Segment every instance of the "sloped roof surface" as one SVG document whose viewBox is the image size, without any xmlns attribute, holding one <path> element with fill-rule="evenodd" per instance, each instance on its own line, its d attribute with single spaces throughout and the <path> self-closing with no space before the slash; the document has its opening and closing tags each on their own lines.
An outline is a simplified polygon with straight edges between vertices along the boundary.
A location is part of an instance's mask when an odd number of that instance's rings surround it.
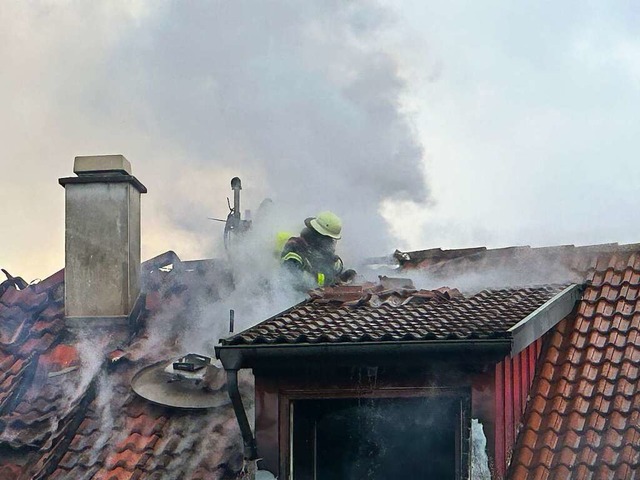
<svg viewBox="0 0 640 480">
<path fill-rule="evenodd" d="M 418 268 L 423 269 L 438 265 L 452 269 L 461 263 L 469 265 L 474 264 L 484 267 L 493 267 L 497 264 L 507 264 L 513 267 L 513 262 L 525 261 L 530 258 L 540 261 L 550 259 L 568 266 L 577 271 L 582 272 L 595 266 L 594 261 L 601 257 L 618 253 L 628 252 L 628 253 L 640 250 L 640 243 L 628 244 L 608 243 L 582 246 L 566 245 L 540 247 L 518 246 L 490 249 L 483 247 L 452 249 L 432 248 L 434 249 L 405 252 L 397 250 L 392 256 L 405 268 Z"/>
<path fill-rule="evenodd" d="M 395 251 L 394 258 L 404 271 L 419 270 L 424 277 L 431 279 L 440 285 L 444 282 L 450 282 L 461 288 L 475 278 L 482 286 L 524 285 L 558 283 L 582 283 L 602 259 L 609 259 L 612 255 L 640 251 L 640 244 L 620 245 L 614 243 L 608 244 L 581 246 L 568 245 L 548 247 L 539 247 L 519 246 L 494 249 L 478 248 L 446 250 L 434 249 L 411 252 Z"/>
<path fill-rule="evenodd" d="M 382 284 L 356 287 L 337 287 L 325 290 L 293 308 L 223 341 L 225 345 L 260 344 L 333 343 L 429 340 L 507 338 L 509 334 L 507 330 L 563 290 L 567 285 L 559 285 L 512 289 L 486 290 L 466 298 L 458 292 L 446 289 L 433 291 L 406 288 L 387 288 Z"/>
<path fill-rule="evenodd" d="M 102 351 L 100 337 L 84 341 L 70 337 L 63 325 L 63 272 L 21 290 L 11 286 L 0 296 L 0 479 L 134 479 L 143 478 L 218 479 L 237 478 L 243 462 L 241 437 L 231 405 L 227 403 L 215 409 L 197 412 L 178 411 L 154 405 L 136 396 L 130 389 L 130 379 L 141 368 L 161 359 L 170 359 L 182 353 L 172 345 L 173 333 L 184 325 L 177 321 L 193 313 L 199 298 L 217 299 L 216 283 L 221 275 L 205 263 L 193 268 L 178 268 L 180 263 L 176 256 L 168 256 L 175 265 L 172 271 L 164 271 L 152 262 L 144 264 L 146 303 L 139 319 L 140 328 L 133 344 L 124 343 L 121 351 Z M 219 379 L 217 390 L 211 394 L 227 398 L 223 379 Z M 150 332 L 162 332 L 162 339 L 150 339 Z M 249 383 L 246 379 L 240 386 L 248 393 Z M 246 395 L 245 403 L 251 405 L 253 395 Z"/>
<path fill-rule="evenodd" d="M 63 271 L 27 289 L 3 283 L 0 295 L 0 480 L 35 478 L 77 479 L 202 478 L 236 478 L 242 463 L 241 437 L 230 405 L 199 413 L 175 411 L 150 404 L 131 393 L 129 380 L 140 368 L 178 353 L 171 341 L 178 318 L 188 318 L 197 308 L 197 298 L 216 298 L 216 271 L 205 264 L 164 272 L 158 267 L 168 262 L 144 265 L 146 300 L 136 341 L 117 352 L 106 352 L 102 361 L 94 365 L 86 362 L 87 345 L 69 338 L 63 328 Z M 636 313 L 640 286 L 640 245 L 605 245 L 589 247 L 517 248 L 496 250 L 476 249 L 444 251 L 409 252 L 401 262 L 406 269 L 417 268 L 437 281 L 472 272 L 480 276 L 497 267 L 520 271 L 523 278 L 553 282 L 581 282 L 586 278 L 593 282 L 584 293 L 576 316 L 558 323 L 549 333 L 513 458 L 509 479 L 640 479 L 640 398 L 638 390 L 640 355 L 640 313 Z M 398 320 L 398 312 L 407 309 L 419 318 L 426 305 L 447 310 L 459 302 L 478 301 L 478 312 L 489 314 L 489 301 L 508 306 L 508 295 L 523 295 L 500 288 L 461 300 L 453 290 L 419 292 L 397 285 L 384 291 L 343 291 L 313 299 L 259 325 L 272 327 L 237 342 L 362 341 L 370 338 L 365 313 L 376 326 L 385 318 L 397 323 L 390 331 L 376 327 L 377 339 L 414 338 L 415 334 L 443 338 L 449 335 L 502 335 L 508 322 L 475 329 L 474 321 L 429 332 L 419 321 Z M 312 325 L 294 311 L 304 306 L 326 313 Z M 336 324 L 337 311 L 353 316 L 356 326 Z M 156 349 L 149 349 L 151 332 L 165 332 Z M 289 325 L 293 328 L 287 338 L 274 330 Z M 326 324 L 334 336 L 331 341 L 321 336 Z M 531 297 L 544 296 L 554 293 L 535 290 Z M 507 297 L 492 297 L 498 291 Z"/>
<path fill-rule="evenodd" d="M 640 478 L 640 296 L 640 252 L 622 252 L 602 256 L 588 276 L 592 283 L 584 293 L 575 317 L 564 319 L 549 335 L 525 415 L 525 421 L 513 454 L 510 479 L 574 479 L 587 480 Z"/>
</svg>

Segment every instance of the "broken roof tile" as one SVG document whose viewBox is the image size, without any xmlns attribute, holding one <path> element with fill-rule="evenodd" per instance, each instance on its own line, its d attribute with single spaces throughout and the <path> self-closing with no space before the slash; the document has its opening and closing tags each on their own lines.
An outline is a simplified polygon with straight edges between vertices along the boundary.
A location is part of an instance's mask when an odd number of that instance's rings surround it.
<svg viewBox="0 0 640 480">
<path fill-rule="evenodd" d="M 564 289 L 567 285 L 561 285 L 482 291 L 466 299 L 455 290 L 446 289 L 439 291 L 385 291 L 386 299 L 380 300 L 383 291 L 373 294 L 380 287 L 367 285 L 360 291 L 360 300 L 343 302 L 343 298 L 351 298 L 351 293 L 345 296 L 339 293 L 342 287 L 335 287 L 328 292 L 326 297 L 318 293 L 310 299 L 292 308 L 230 338 L 222 341 L 223 345 L 301 343 L 341 343 L 346 342 L 448 339 L 508 338 L 508 329 L 524 318 Z M 355 292 L 355 288 L 349 288 L 348 292 Z M 399 300 L 387 301 L 391 297 Z"/>
<path fill-rule="evenodd" d="M 178 354 L 171 343 L 150 352 L 144 344 L 160 310 L 166 318 L 169 299 L 187 309 L 181 313 L 188 313 L 193 298 L 211 291 L 211 273 L 206 269 L 193 269 L 143 275 L 154 282 L 143 289 L 158 295 L 159 303 L 148 302 L 143 314 L 143 329 L 138 336 L 136 347 L 114 352 L 110 358 L 136 355 L 138 350 L 145 351 L 145 363 L 136 363 L 141 355 L 128 362 L 105 362 L 105 368 L 88 367 L 82 363 L 84 353 L 78 351 L 77 341 L 65 335 L 63 296 L 64 272 L 60 271 L 39 283 L 3 296 L 0 302 L 0 384 L 0 445 L 31 449 L 35 460 L 22 466 L 11 465 L 7 459 L 0 458 L 0 478 L 68 479 L 93 478 L 140 478 L 163 457 L 172 470 L 169 477 L 160 469 L 162 478 L 189 478 L 187 472 L 197 468 L 207 478 L 233 478 L 242 466 L 242 442 L 231 406 L 202 413 L 170 411 L 142 400 L 131 393 L 129 382 L 133 374 L 145 364 Z M 187 447 L 174 457 L 159 443 L 165 434 L 170 435 L 177 429 L 192 436 L 181 443 Z M 206 427 L 219 446 L 200 441 L 195 447 L 193 441 Z M 221 463 L 231 465 L 225 476 L 216 470 Z M 214 437 L 216 430 L 223 431 L 224 439 Z"/>
<path fill-rule="evenodd" d="M 232 478 L 242 467 L 242 442 L 230 404 L 202 414 L 171 411 L 147 403 L 127 392 L 132 374 L 155 355 L 170 356 L 171 342 L 150 354 L 143 347 L 159 311 L 170 312 L 169 303 L 187 314 L 199 294 L 215 297 L 210 274 L 199 268 L 175 268 L 169 273 L 158 270 L 168 259 L 156 264 L 144 262 L 143 275 L 147 297 L 142 330 L 133 344 L 122 350 L 129 360 L 99 371 L 100 376 L 81 389 L 70 406 L 60 387 L 83 371 L 51 378 L 27 375 L 29 366 L 47 372 L 43 367 L 73 364 L 71 350 L 75 345 L 63 336 L 63 272 L 0 299 L 0 415 L 0 420 L 45 428 L 35 429 L 30 438 L 48 446 L 36 451 L 40 458 L 32 466 L 18 467 L 30 478 Z M 512 460 L 512 478 L 564 478 L 568 471 L 578 478 L 628 478 L 638 470 L 640 397 L 637 385 L 640 356 L 640 311 L 638 307 L 640 280 L 640 246 L 605 245 L 589 247 L 515 248 L 490 251 L 484 248 L 453 251 L 433 250 L 422 255 L 406 255 L 405 266 L 421 262 L 433 278 L 454 278 L 454 273 L 500 266 L 536 266 L 531 275 L 543 273 L 543 283 L 583 281 L 586 271 L 593 283 L 587 290 L 575 316 L 556 325 L 545 348 L 524 423 Z M 312 300 L 260 325 L 265 329 L 249 342 L 265 335 L 264 341 L 343 341 L 433 338 L 472 338 L 483 335 L 501 335 L 513 319 L 509 314 L 518 311 L 519 315 L 538 305 L 527 292 L 497 289 L 467 298 L 416 290 L 409 285 L 389 284 L 375 292 L 337 292 L 333 300 Z M 24 390 L 23 397 L 3 411 L 2 394 L 9 398 Z M 15 468 L 0 458 L 0 474 Z M 307 321 L 311 312 L 324 311 L 313 323 Z M 345 315 L 353 315 L 353 323 L 340 323 Z M 180 262 L 173 254 L 169 263 Z M 511 297 L 500 297 L 499 290 Z M 471 319 L 470 311 L 480 314 Z M 560 273 L 553 264 L 562 265 Z"/>
</svg>

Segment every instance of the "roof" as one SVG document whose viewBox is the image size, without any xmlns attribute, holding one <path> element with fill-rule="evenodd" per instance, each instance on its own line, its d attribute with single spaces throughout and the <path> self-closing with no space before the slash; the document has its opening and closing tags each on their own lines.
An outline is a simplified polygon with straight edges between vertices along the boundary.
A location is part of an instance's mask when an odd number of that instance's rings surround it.
<svg viewBox="0 0 640 480">
<path fill-rule="evenodd" d="M 451 250 L 434 249 L 412 252 L 395 252 L 394 259 L 404 272 L 419 272 L 422 277 L 438 286 L 444 283 L 452 284 L 459 288 L 474 289 L 479 285 L 483 287 L 500 287 L 506 285 L 523 285 L 573 282 L 582 283 L 602 259 L 609 259 L 612 255 L 640 251 L 640 244 L 620 245 L 614 243 L 608 244 L 581 246 L 568 245 L 547 247 L 537 247 L 521 246 L 492 249 L 483 247 Z"/>
<path fill-rule="evenodd" d="M 485 290 L 468 297 L 463 296 L 459 291 L 447 289 L 433 290 L 417 290 L 411 285 L 397 288 L 387 286 L 384 279 L 379 285 L 346 286 L 336 287 L 313 293 L 311 298 L 278 315 L 223 341 L 223 345 L 258 345 L 380 342 L 434 340 L 469 340 L 511 338 L 508 330 L 565 289 L 567 285 L 553 285 L 493 290 Z"/>
<path fill-rule="evenodd" d="M 581 247 L 570 246 L 539 248 L 520 247 L 493 250 L 473 249 L 448 251 L 408 252 L 401 261 L 403 272 L 418 271 L 430 280 L 466 279 L 471 273 L 486 281 L 505 281 L 504 273 L 518 273 L 506 281 L 545 278 L 583 282 L 587 284 L 574 313 L 558 323 L 545 335 L 543 350 L 511 460 L 508 478 L 521 480 L 534 479 L 634 479 L 640 471 L 640 251 L 640 245 L 609 244 Z M 410 299 L 411 295 L 392 293 L 386 298 L 342 292 L 336 300 L 318 298 L 310 300 L 228 340 L 227 344 L 260 346 L 272 343 L 327 341 L 338 343 L 366 340 L 371 328 L 364 320 L 370 315 L 373 320 L 388 318 L 396 322 L 397 313 L 422 308 L 450 308 L 453 303 L 466 300 L 440 297 Z M 373 330 L 380 338 L 397 338 L 401 329 L 397 327 L 388 332 L 382 327 Z M 322 325 L 332 324 L 333 338 L 322 337 L 317 330 Z M 356 324 L 338 321 L 344 315 L 356 320 Z M 476 294 L 490 296 L 492 292 L 510 290 L 501 288 Z M 431 334 L 447 335 L 455 329 L 448 329 Z M 313 317 L 312 328 L 308 327 L 309 317 Z M 410 335 L 420 331 L 411 329 Z"/>
<path fill-rule="evenodd" d="M 213 262 L 181 262 L 172 254 L 143 264 L 145 301 L 135 342 L 115 352 L 100 352 L 98 363 L 87 362 L 87 344 L 68 337 L 63 327 L 63 271 L 57 273 L 38 284 L 27 286 L 17 278 L 1 284 L 0 295 L 0 479 L 41 478 L 101 478 L 124 479 L 153 478 L 235 478 L 243 464 L 241 436 L 230 404 L 202 413 L 176 411 L 153 405 L 135 396 L 129 388 L 129 380 L 140 368 L 180 352 L 174 342 L 180 314 L 187 318 L 197 310 L 199 297 L 218 298 L 216 286 L 221 274 Z M 640 468 L 640 400 L 639 386 L 640 333 L 640 245 L 606 246 L 456 250 L 432 252 L 418 261 L 418 252 L 409 252 L 404 264 L 405 273 L 417 268 L 435 282 L 470 273 L 493 280 L 501 275 L 487 277 L 500 268 L 520 271 L 517 279 L 545 277 L 562 282 L 590 281 L 574 314 L 557 324 L 545 337 L 545 345 L 512 459 L 509 478 L 525 479 L 566 478 L 632 478 Z M 319 324 L 304 331 L 302 317 L 293 317 L 297 308 L 313 308 L 327 313 L 320 321 L 335 325 L 337 311 L 354 316 L 357 325 L 371 311 L 371 319 L 398 321 L 398 312 L 438 308 L 448 311 L 458 303 L 477 302 L 477 311 L 488 315 L 490 300 L 504 306 L 509 295 L 519 297 L 524 289 L 499 287 L 461 298 L 455 290 L 420 291 L 398 284 L 359 290 L 327 291 L 260 325 L 285 317 L 292 326 L 289 339 L 278 337 L 271 329 L 240 342 L 283 341 L 326 341 L 318 332 Z M 512 319 L 474 330 L 475 321 L 461 324 L 429 331 L 422 325 L 406 324 L 407 331 L 374 329 L 378 339 L 409 335 L 460 336 L 473 341 L 475 335 L 502 335 Z M 368 322 L 360 330 L 350 324 L 333 331 L 335 343 L 366 341 Z M 251 405 L 250 381 L 244 381 L 245 405 Z M 553 294 L 543 289 L 534 288 L 531 299 Z M 173 262 L 173 270 L 160 268 Z M 161 339 L 152 336 L 163 331 Z"/>
<path fill-rule="evenodd" d="M 130 389 L 130 378 L 141 368 L 161 359 L 170 359 L 183 352 L 173 343 L 175 331 L 166 326 L 179 323 L 178 312 L 188 318 L 198 307 L 198 297 L 217 298 L 215 285 L 221 274 L 211 263 L 183 264 L 171 253 L 143 264 L 145 304 L 139 319 L 141 325 L 134 342 L 118 351 L 102 351 L 99 337 L 84 341 L 70 337 L 63 325 L 63 302 L 64 272 L 60 271 L 43 281 L 20 290 L 11 284 L 0 297 L 0 479 L 34 478 L 67 479 L 111 479 L 158 478 L 213 479 L 236 478 L 243 465 L 242 442 L 236 419 L 230 403 L 203 412 L 185 412 L 154 405 L 136 396 Z M 251 382 L 246 379 L 241 384 L 247 405 L 252 403 Z M 227 398 L 222 378 L 213 394 Z M 173 262 L 173 270 L 159 267 Z M 153 337 L 159 332 L 164 332 L 162 338 Z"/>
<path fill-rule="evenodd" d="M 510 478 L 525 479 L 560 478 L 577 478 L 584 480 L 611 478 L 620 479 L 639 478 L 640 466 L 640 280 L 640 249 L 630 252 L 620 251 L 601 258 L 588 277 L 591 283 L 585 291 L 575 316 L 563 320 L 554 330 L 547 340 L 527 407 L 523 426 L 514 451 Z"/>
<path fill-rule="evenodd" d="M 434 248 L 426 250 L 404 252 L 396 250 L 392 257 L 405 269 L 416 268 L 423 269 L 441 266 L 451 271 L 463 264 L 468 266 L 475 265 L 484 268 L 494 268 L 501 265 L 514 266 L 514 263 L 525 263 L 528 259 L 543 263 L 547 267 L 545 260 L 549 260 L 581 273 L 595 266 L 596 262 L 602 257 L 624 252 L 632 252 L 640 250 L 640 243 L 628 244 L 609 243 L 583 246 L 567 245 L 539 247 L 523 246 L 513 246 L 491 249 L 480 247 L 453 249 Z"/>
</svg>

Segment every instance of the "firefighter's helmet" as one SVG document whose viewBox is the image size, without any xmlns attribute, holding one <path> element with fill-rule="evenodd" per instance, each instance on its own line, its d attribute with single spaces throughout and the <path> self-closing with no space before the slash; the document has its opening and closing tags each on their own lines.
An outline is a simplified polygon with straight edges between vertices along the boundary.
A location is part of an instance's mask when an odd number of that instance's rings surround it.
<svg viewBox="0 0 640 480">
<path fill-rule="evenodd" d="M 327 236 L 337 240 L 341 238 L 342 222 L 339 217 L 332 212 L 328 211 L 320 212 L 316 217 L 307 218 L 305 221 L 305 225 L 323 236 Z"/>
</svg>

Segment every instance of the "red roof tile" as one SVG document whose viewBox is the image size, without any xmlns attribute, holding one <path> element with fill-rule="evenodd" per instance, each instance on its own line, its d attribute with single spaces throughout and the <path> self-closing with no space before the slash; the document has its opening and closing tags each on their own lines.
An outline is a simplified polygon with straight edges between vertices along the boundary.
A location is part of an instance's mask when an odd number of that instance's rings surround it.
<svg viewBox="0 0 640 480">
<path fill-rule="evenodd" d="M 235 478 L 242 466 L 242 441 L 231 405 L 204 412 L 180 412 L 152 405 L 132 393 L 129 384 L 131 377 L 141 368 L 162 358 L 183 353 L 172 350 L 173 341 L 168 337 L 164 347 L 149 352 L 144 343 L 157 318 L 175 315 L 167 304 L 180 305 L 181 313 L 188 314 L 205 291 L 209 298 L 217 297 L 211 272 L 205 269 L 159 271 L 156 265 L 153 271 L 143 268 L 143 273 L 159 302 L 146 302 L 150 308 L 143 311 L 142 326 L 135 343 L 110 354 L 104 351 L 104 367 L 86 365 L 78 342 L 65 334 L 63 318 L 63 287 L 64 275 L 61 271 L 39 283 L 19 290 L 10 285 L 0 297 L 0 446 L 10 446 L 30 459 L 20 466 L 0 457 L 0 478 L 69 479 L 73 478 L 122 479 L 153 478 L 154 472 L 162 478 L 188 478 L 195 471 L 206 473 L 205 478 Z M 165 438 L 183 439 L 178 445 L 182 449 L 167 449 Z M 160 465 L 166 465 L 172 473 L 167 476 Z M 250 406 L 252 399 L 248 398 L 244 400 Z"/>
<path fill-rule="evenodd" d="M 51 349 L 40 357 L 40 362 L 45 364 L 49 367 L 49 371 L 61 370 L 80 363 L 79 353 L 73 345 L 60 344 Z"/>
<path fill-rule="evenodd" d="M 328 289 L 326 295 L 318 295 L 278 315 L 223 341 L 223 345 L 314 343 L 334 343 L 376 341 L 392 341 L 497 338 L 508 338 L 510 328 L 563 290 L 567 285 L 514 289 L 486 290 L 467 298 L 457 292 L 452 294 L 447 291 L 418 291 L 414 289 L 386 290 L 377 286 L 338 288 Z"/>
<path fill-rule="evenodd" d="M 540 370 L 531 393 L 531 400 L 528 405 L 523 429 L 515 448 L 511 468 L 511 478 L 525 479 L 546 478 L 576 478 L 587 480 L 606 478 L 633 479 L 640 469 L 640 369 L 637 364 L 640 359 L 640 297 L 640 253 L 618 252 L 607 257 L 600 256 L 575 317 L 562 320 L 548 340 Z"/>
<path fill-rule="evenodd" d="M 205 268 L 158 270 L 168 259 L 142 269 L 148 294 L 141 329 L 133 343 L 110 355 L 104 365 L 91 370 L 81 362 L 77 370 L 67 372 L 65 365 L 75 366 L 77 342 L 67 337 L 63 329 L 63 272 L 20 290 L 10 285 L 0 296 L 0 447 L 13 446 L 21 462 L 0 458 L 0 479 L 17 477 L 41 479 L 99 478 L 156 479 L 235 478 L 243 463 L 241 436 L 230 404 L 205 412 L 181 412 L 152 405 L 132 394 L 128 380 L 143 366 L 176 353 L 170 338 L 151 353 L 143 347 L 155 322 L 177 310 L 188 316 L 199 295 L 216 299 L 215 274 Z M 470 269 L 477 272 L 497 265 L 524 266 L 530 281 L 583 281 L 586 272 L 594 283 L 586 290 L 576 316 L 563 321 L 551 330 L 526 411 L 526 419 L 513 454 L 511 478 L 523 479 L 600 478 L 632 478 L 640 468 L 640 396 L 638 389 L 640 354 L 640 311 L 637 304 L 640 290 L 640 256 L 631 254 L 640 247 L 611 245 L 591 247 L 517 248 L 496 250 L 434 251 L 400 260 L 407 268 L 419 265 L 435 280 L 451 278 Z M 319 330 L 328 326 L 334 341 L 374 338 L 457 335 L 467 339 L 477 335 L 501 335 L 513 319 L 506 312 L 526 313 L 548 293 L 538 289 L 527 297 L 508 289 L 498 289 L 465 299 L 448 299 L 432 292 L 418 292 L 396 285 L 385 290 L 341 292 L 305 303 L 326 314 L 317 330 L 304 323 L 305 310 L 286 314 L 292 326 L 287 341 L 320 340 Z M 432 308 L 449 321 L 432 332 L 424 322 Z M 357 317 L 367 311 L 369 321 L 333 329 L 344 315 Z M 487 313 L 480 325 L 468 320 L 466 302 L 474 301 L 473 312 Z M 272 329 L 255 336 L 278 341 Z M 518 294 L 515 308 L 506 298 Z M 380 326 L 372 332 L 368 323 Z M 171 263 L 180 264 L 173 254 Z"/>
<path fill-rule="evenodd" d="M 21 465 L 11 463 L 7 463 L 0 466 L 0 480 L 16 480 L 19 476 L 23 469 Z"/>
</svg>

